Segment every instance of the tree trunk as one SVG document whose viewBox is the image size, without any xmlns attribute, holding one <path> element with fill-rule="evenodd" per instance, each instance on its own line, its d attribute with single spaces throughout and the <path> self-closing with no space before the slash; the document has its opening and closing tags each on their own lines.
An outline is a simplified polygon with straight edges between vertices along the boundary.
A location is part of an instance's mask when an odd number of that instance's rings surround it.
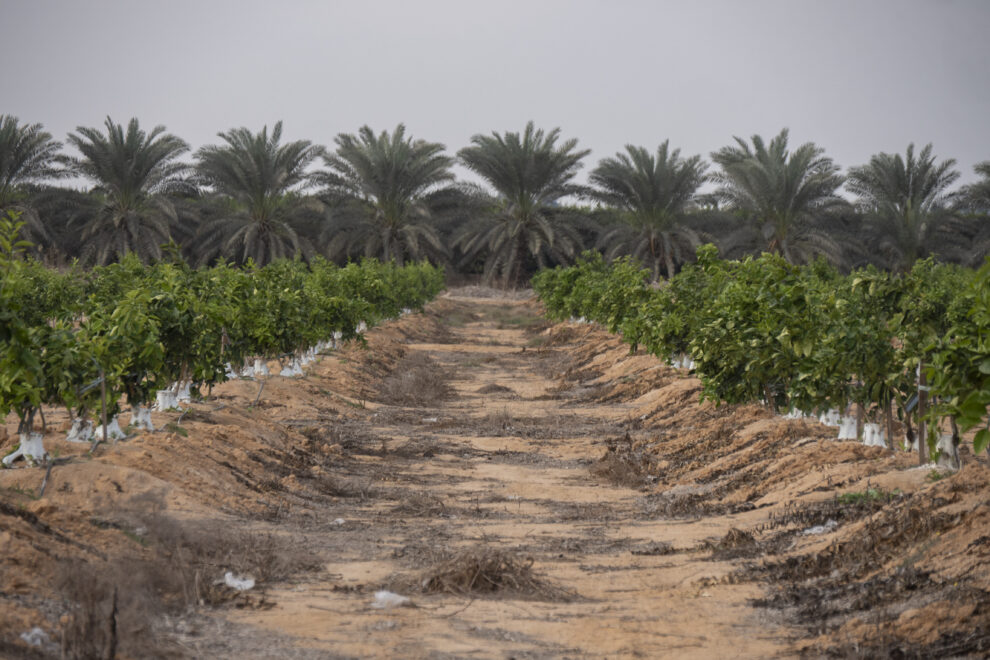
<svg viewBox="0 0 990 660">
<path fill-rule="evenodd" d="M 893 414 L 892 410 L 893 406 L 893 400 L 887 400 L 884 411 L 887 437 L 887 447 L 892 450 L 895 448 L 893 426 Z"/>
<path fill-rule="evenodd" d="M 951 445 L 952 461 L 956 470 L 961 469 L 961 457 L 958 450 L 960 443 L 960 432 L 954 416 L 949 417 L 952 434 Z"/>
<path fill-rule="evenodd" d="M 857 429 L 856 431 L 857 435 L 857 440 L 862 440 L 863 434 L 864 423 L 865 407 L 861 404 L 857 404 L 857 417 L 856 415 Z"/>
<path fill-rule="evenodd" d="M 928 451 L 927 424 L 924 417 L 927 411 L 928 397 L 928 389 L 926 376 L 923 361 L 919 366 L 918 389 L 918 445 L 919 465 L 926 465 L 929 461 Z"/>
</svg>

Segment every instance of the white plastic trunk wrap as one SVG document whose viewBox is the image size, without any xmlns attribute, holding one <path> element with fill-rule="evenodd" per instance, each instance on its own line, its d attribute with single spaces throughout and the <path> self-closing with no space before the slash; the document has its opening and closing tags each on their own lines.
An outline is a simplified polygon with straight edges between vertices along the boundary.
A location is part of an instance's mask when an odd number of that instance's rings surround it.
<svg viewBox="0 0 990 660">
<path fill-rule="evenodd" d="M 113 440 L 122 439 L 126 437 L 119 424 L 118 416 L 114 416 L 111 420 L 107 428 L 107 440 Z M 95 437 L 101 440 L 103 439 L 103 426 L 101 425 L 95 429 L 94 434 Z"/>
<path fill-rule="evenodd" d="M 167 411 L 179 407 L 179 401 L 175 391 L 171 387 L 163 390 L 159 390 L 156 394 L 156 403 L 155 408 L 159 411 Z"/>
<path fill-rule="evenodd" d="M 291 378 L 303 376 L 303 371 L 297 359 L 293 359 L 287 366 L 280 371 L 280 375 L 284 377 L 289 377 Z"/>
<path fill-rule="evenodd" d="M 191 403 L 191 383 L 187 383 L 183 385 L 178 390 L 177 398 L 180 403 Z"/>
<path fill-rule="evenodd" d="M 235 371 L 230 363 L 225 363 L 225 375 L 228 380 L 232 380 L 238 378 L 239 374 Z"/>
<path fill-rule="evenodd" d="M 938 450 L 937 466 L 952 470 L 957 470 L 961 467 L 958 454 L 958 450 L 953 447 L 952 434 L 941 434 L 935 448 Z"/>
<path fill-rule="evenodd" d="M 260 359 L 255 359 L 253 372 L 255 377 L 267 377 L 270 373 L 270 372 L 264 360 Z"/>
<path fill-rule="evenodd" d="M 3 464 L 9 467 L 13 462 L 19 458 L 23 458 L 28 462 L 39 462 L 45 459 L 46 453 L 43 444 L 43 434 L 36 432 L 19 433 L 20 443 L 18 449 L 2 459 Z"/>
<path fill-rule="evenodd" d="M 130 422 L 130 425 L 141 430 L 154 431 L 155 428 L 152 422 L 150 409 L 146 407 L 137 407 L 132 409 L 132 414 Z"/>
<path fill-rule="evenodd" d="M 857 421 L 855 417 L 849 416 L 843 416 L 840 421 L 838 436 L 838 440 L 853 440 L 857 439 Z"/>
<path fill-rule="evenodd" d="M 246 361 L 241 371 L 240 377 L 244 378 L 253 378 L 254 374 L 253 366 Z"/>
<path fill-rule="evenodd" d="M 66 440 L 70 442 L 87 443 L 91 442 L 94 436 L 93 423 L 90 419 L 75 418 L 66 436 Z"/>
<path fill-rule="evenodd" d="M 819 420 L 823 425 L 835 427 L 840 426 L 841 420 L 841 416 L 838 410 L 831 409 L 819 416 Z"/>
<path fill-rule="evenodd" d="M 868 423 L 864 425 L 863 442 L 866 446 L 871 446 L 886 447 L 886 433 L 879 424 L 873 423 Z"/>
</svg>

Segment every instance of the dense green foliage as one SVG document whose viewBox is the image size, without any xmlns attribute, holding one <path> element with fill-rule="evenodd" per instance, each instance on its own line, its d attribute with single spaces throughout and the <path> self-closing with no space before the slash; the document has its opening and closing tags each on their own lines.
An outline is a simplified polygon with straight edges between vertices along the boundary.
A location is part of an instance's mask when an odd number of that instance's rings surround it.
<svg viewBox="0 0 990 660">
<path fill-rule="evenodd" d="M 455 192 L 448 185 L 454 178 L 450 170 L 454 160 L 444 154 L 444 145 L 406 137 L 404 125 L 400 124 L 391 134 L 384 132 L 376 136 L 369 126 L 362 127 L 357 135 L 341 134 L 336 138 L 337 150 L 323 157 L 328 170 L 319 179 L 325 187 L 322 197 L 331 210 L 323 241 L 330 255 L 362 254 L 403 263 L 407 258 L 416 259 L 446 254 L 446 249 L 436 227 L 436 219 L 445 201 Z"/>
<path fill-rule="evenodd" d="M 696 262 L 656 288 L 648 284 L 647 272 L 624 260 L 608 265 L 597 255 L 585 254 L 574 267 L 542 271 L 532 281 L 551 318 L 585 317 L 622 333 L 625 340 L 669 361 L 689 356 L 703 385 L 703 396 L 718 402 L 741 403 L 763 401 L 777 411 L 843 411 L 850 403 L 860 404 L 868 419 L 889 424 L 896 414 L 911 427 L 922 420 L 915 402 L 919 370 L 931 381 L 933 405 L 924 415 L 932 445 L 944 419 L 955 419 L 963 431 L 988 422 L 987 407 L 990 402 L 990 262 L 978 272 L 919 259 L 907 274 L 890 274 L 871 267 L 843 275 L 823 261 L 799 267 L 770 252 L 736 261 L 720 260 L 713 245 L 699 247 Z M 975 449 L 982 452 L 990 434 L 984 430 L 976 434 Z"/>
<path fill-rule="evenodd" d="M 222 263 L 210 268 L 194 269 L 182 263 L 160 262 L 146 266 L 133 254 L 112 265 L 59 273 L 23 256 L 28 246 L 16 238 L 21 224 L 5 217 L 0 224 L 0 414 L 17 411 L 22 429 L 29 428 L 36 410 L 43 404 L 62 404 L 82 418 L 95 407 L 94 390 L 86 386 L 104 374 L 112 414 L 124 395 L 131 407 L 147 405 L 157 392 L 179 381 L 202 387 L 225 381 L 230 366 L 240 367 L 248 358 L 285 359 L 337 338 L 359 337 L 361 326 L 371 326 L 408 308 L 420 308 L 445 286 L 443 271 L 423 262 L 400 267 L 371 260 L 340 267 L 323 259 L 275 261 L 260 268 L 250 262 L 242 269 Z"/>
<path fill-rule="evenodd" d="M 802 265 L 821 255 L 844 272 L 869 265 L 905 273 L 920 256 L 978 267 L 990 250 L 990 205 L 987 194 L 988 162 L 975 166 L 980 181 L 952 190 L 960 175 L 951 159 L 937 160 L 930 145 L 916 153 L 909 145 L 906 157 L 881 153 L 844 174 L 819 145 L 809 141 L 790 149 L 787 129 L 770 138 L 741 139 L 708 155 L 682 155 L 666 139 L 654 150 L 633 144 L 592 166 L 577 140 L 529 122 L 522 130 L 478 134 L 454 156 L 441 143 L 410 137 L 402 123 L 388 131 L 341 132 L 327 145 L 305 140 L 284 140 L 281 121 L 256 131 L 244 127 L 218 132 L 219 144 L 202 146 L 190 156 L 185 142 L 159 126 L 143 130 L 135 118 L 119 125 L 108 118 L 102 129 L 80 127 L 66 139 L 74 158 L 43 127 L 0 114 L 0 211 L 18 211 L 34 255 L 49 265 L 108 264 L 134 252 L 145 262 L 179 258 L 193 265 L 266 263 L 279 259 L 324 257 L 342 265 L 365 256 L 398 261 L 428 259 L 462 275 L 519 286 L 540 268 L 572 264 L 581 251 L 593 246 L 610 261 L 629 255 L 645 263 L 653 280 L 668 278 L 692 261 L 696 245 L 711 241 L 726 257 L 739 258 L 769 250 Z M 89 180 L 89 190 L 57 186 L 65 178 Z M 456 166 L 468 169 L 481 184 L 455 180 Z M 585 165 L 592 167 L 586 186 L 577 176 Z"/>
</svg>

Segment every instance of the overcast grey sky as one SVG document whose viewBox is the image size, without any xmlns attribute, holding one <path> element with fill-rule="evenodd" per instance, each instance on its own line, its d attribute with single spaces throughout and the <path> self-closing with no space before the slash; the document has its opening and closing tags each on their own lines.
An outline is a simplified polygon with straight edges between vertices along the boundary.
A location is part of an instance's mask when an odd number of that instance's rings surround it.
<svg viewBox="0 0 990 660">
<path fill-rule="evenodd" d="M 731 142 L 732 136 L 774 135 L 784 126 L 791 128 L 791 145 L 814 140 L 844 168 L 863 163 L 876 151 L 903 152 L 909 142 L 933 142 L 937 157 L 956 157 L 965 182 L 973 179 L 972 164 L 990 158 L 990 0 L 683 0 L 679 2 L 565 0 L 372 0 L 345 2 L 290 0 L 262 2 L 255 0 L 0 0 L 0 111 L 43 126 L 60 140 L 78 125 L 101 126 L 106 114 L 121 122 L 135 115 L 147 128 L 160 123 L 195 147 L 215 142 L 216 132 L 243 125 L 255 130 L 283 119 L 286 139 L 306 138 L 329 146 L 337 132 L 354 132 L 364 123 L 379 131 L 403 121 L 413 136 L 444 143 L 452 153 L 466 145 L 473 134 L 522 129 L 529 118 L 545 129 L 555 127 L 593 151 L 584 171 L 629 143 L 653 147 L 666 138 L 685 155 L 707 154 Z"/>
</svg>

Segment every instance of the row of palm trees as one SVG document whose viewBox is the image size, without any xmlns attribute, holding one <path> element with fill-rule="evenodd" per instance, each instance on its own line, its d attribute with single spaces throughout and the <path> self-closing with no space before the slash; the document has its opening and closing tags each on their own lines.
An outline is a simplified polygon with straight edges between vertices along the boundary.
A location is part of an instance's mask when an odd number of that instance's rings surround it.
<svg viewBox="0 0 990 660">
<path fill-rule="evenodd" d="M 304 140 L 283 142 L 281 122 L 255 133 L 244 127 L 217 134 L 221 143 L 200 148 L 185 162 L 190 146 L 160 125 L 146 132 L 134 118 L 125 127 L 107 118 L 103 129 L 80 127 L 67 138 L 80 155 L 71 158 L 43 127 L 0 114 L 0 212 L 19 211 L 27 237 L 45 259 L 58 264 L 76 257 L 91 265 L 111 262 L 129 251 L 152 261 L 176 252 L 198 265 L 221 259 L 265 263 L 275 258 L 323 254 L 339 262 L 364 255 L 397 260 L 427 258 L 507 284 L 518 283 L 536 268 L 572 260 L 584 248 L 595 247 L 611 258 L 628 254 L 637 257 L 659 277 L 675 273 L 701 241 L 715 241 L 729 257 L 768 249 L 800 263 L 821 255 L 843 268 L 872 263 L 901 270 L 928 254 L 975 265 L 990 251 L 990 161 L 977 165 L 978 182 L 952 191 L 960 175 L 951 159 L 938 162 L 929 144 L 918 152 L 910 144 L 905 155 L 881 153 L 845 173 L 812 142 L 789 150 L 787 129 L 767 142 L 757 135 L 710 154 L 715 170 L 699 156 L 684 157 L 665 140 L 654 152 L 636 145 L 601 161 L 590 173 L 588 186 L 574 182 L 588 152 L 556 129 L 546 132 L 529 123 L 523 131 L 477 135 L 452 158 L 441 144 L 408 137 L 404 126 L 377 135 L 367 125 L 354 134 L 339 134 L 331 150 Z M 488 188 L 456 181 L 451 168 L 458 162 L 479 176 Z M 53 186 L 66 177 L 84 177 L 94 185 L 86 192 Z M 842 186 L 858 198 L 853 205 L 837 194 Z M 698 193 L 707 181 L 715 185 L 713 193 Z"/>
</svg>

